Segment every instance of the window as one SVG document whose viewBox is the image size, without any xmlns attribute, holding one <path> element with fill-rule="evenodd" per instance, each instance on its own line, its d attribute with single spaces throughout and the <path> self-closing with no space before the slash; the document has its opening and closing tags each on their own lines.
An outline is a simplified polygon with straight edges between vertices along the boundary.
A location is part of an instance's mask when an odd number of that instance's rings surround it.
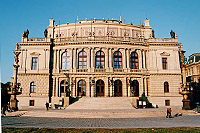
<svg viewBox="0 0 200 133">
<path fill-rule="evenodd" d="M 86 82 L 84 80 L 80 80 L 78 83 L 78 96 L 86 96 Z"/>
<path fill-rule="evenodd" d="M 131 55 L 131 69 L 138 69 L 139 68 L 138 61 L 138 54 L 136 52 L 132 52 Z"/>
<path fill-rule="evenodd" d="M 64 52 L 62 55 L 62 67 L 60 68 L 65 69 L 69 69 L 70 63 L 70 54 L 68 52 Z"/>
<path fill-rule="evenodd" d="M 30 87 L 30 93 L 35 93 L 36 91 L 36 83 L 35 82 L 31 82 Z"/>
<path fill-rule="evenodd" d="M 30 100 L 29 102 L 29 106 L 34 106 L 34 100 Z"/>
<path fill-rule="evenodd" d="M 79 52 L 79 53 L 78 57 L 79 55 L 79 59 L 78 63 L 79 61 L 78 68 L 81 69 L 86 69 L 87 67 L 87 63 L 86 65 L 87 61 L 87 57 L 86 52 L 83 51 Z"/>
<path fill-rule="evenodd" d="M 165 106 L 170 106 L 170 100 L 165 100 Z"/>
<path fill-rule="evenodd" d="M 168 93 L 169 91 L 169 86 L 168 82 L 164 82 L 164 93 Z"/>
<path fill-rule="evenodd" d="M 162 58 L 162 64 L 163 70 L 166 70 L 167 68 L 167 58 Z"/>
<path fill-rule="evenodd" d="M 31 70 L 37 70 L 38 57 L 32 57 L 32 65 Z"/>
<path fill-rule="evenodd" d="M 105 55 L 103 51 L 100 50 L 96 52 L 96 68 L 104 68 L 105 64 Z"/>
<path fill-rule="evenodd" d="M 116 51 L 114 54 L 114 69 L 121 69 L 122 67 L 122 55 L 120 51 Z"/>
</svg>

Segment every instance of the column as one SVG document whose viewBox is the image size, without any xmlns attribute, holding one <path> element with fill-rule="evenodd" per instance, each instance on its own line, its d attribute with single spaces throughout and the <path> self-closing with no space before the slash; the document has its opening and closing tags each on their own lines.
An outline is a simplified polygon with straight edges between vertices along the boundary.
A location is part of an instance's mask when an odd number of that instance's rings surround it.
<svg viewBox="0 0 200 133">
<path fill-rule="evenodd" d="M 59 88 L 59 80 L 56 76 L 56 88 L 55 86 L 56 92 L 54 93 L 56 93 L 55 97 L 58 97 L 59 95 L 59 90 L 58 92 Z"/>
<path fill-rule="evenodd" d="M 59 74 L 60 64 L 60 50 L 58 50 L 57 53 L 57 66 L 56 69 L 57 67 L 57 71 Z"/>
<path fill-rule="evenodd" d="M 127 69 L 130 69 L 130 50 L 128 48 L 126 52 L 127 54 L 126 53 L 127 57 L 126 55 L 127 58 Z"/>
<path fill-rule="evenodd" d="M 123 69 L 124 71 L 127 67 L 126 66 L 126 52 L 124 48 L 123 51 L 122 55 L 123 63 Z"/>
<path fill-rule="evenodd" d="M 89 78 L 90 77 L 86 78 L 86 96 L 89 97 L 90 97 L 90 82 Z"/>
<path fill-rule="evenodd" d="M 127 81 L 128 87 L 127 85 L 128 92 L 127 90 L 128 96 L 129 97 L 130 97 L 131 89 L 131 84 L 130 83 L 131 77 L 130 79 L 128 78 L 127 77 Z"/>
<path fill-rule="evenodd" d="M 144 88 L 145 96 L 147 96 L 147 80 L 145 76 L 144 78 Z"/>
<path fill-rule="evenodd" d="M 73 63 L 72 65 L 73 61 L 73 49 L 70 49 L 70 65 L 69 68 L 71 73 L 72 69 Z"/>
<path fill-rule="evenodd" d="M 109 83 L 108 78 L 105 78 L 104 82 L 105 84 L 104 85 L 105 97 L 108 97 L 109 95 L 109 88 L 108 81 Z"/>
<path fill-rule="evenodd" d="M 53 60 L 54 58 L 53 63 L 53 69 L 55 73 L 56 67 L 56 50 L 52 51 L 54 52 Z"/>
<path fill-rule="evenodd" d="M 123 97 L 127 97 L 127 81 L 126 77 L 122 79 L 122 89 L 123 87 L 122 91 L 122 95 Z"/>
<path fill-rule="evenodd" d="M 89 73 L 90 69 L 90 63 L 91 65 L 90 60 L 90 54 L 91 56 L 90 52 L 90 48 L 88 48 L 87 51 L 87 68 Z"/>
<path fill-rule="evenodd" d="M 112 57 L 113 57 L 112 53 L 112 49 L 110 47 L 109 52 L 109 66 L 111 72 L 113 67 L 112 66 Z"/>
<path fill-rule="evenodd" d="M 73 59 L 72 59 L 73 61 L 73 65 L 74 73 L 77 67 L 76 66 L 77 54 L 77 49 L 75 47 L 73 50 Z"/>
<path fill-rule="evenodd" d="M 90 81 L 91 89 L 91 97 L 94 97 L 94 84 L 93 86 L 92 81 Z"/>
<path fill-rule="evenodd" d="M 114 83 L 113 85 L 111 81 L 109 81 L 110 83 L 110 97 L 114 96 L 113 95 L 113 87 Z M 112 79 L 111 78 L 111 80 L 112 80 Z"/>
<path fill-rule="evenodd" d="M 91 71 L 94 72 L 94 48 L 92 48 L 91 51 Z"/>
<path fill-rule="evenodd" d="M 109 50 L 107 47 L 106 49 L 105 52 L 106 50 L 105 55 L 105 68 L 107 72 L 109 66 L 108 62 L 109 64 L 108 57 L 109 52 L 108 54 Z"/>
<path fill-rule="evenodd" d="M 52 97 L 56 97 L 55 96 L 56 90 L 55 92 L 56 88 L 56 78 L 53 78 L 53 86 Z"/>
<path fill-rule="evenodd" d="M 142 66 L 142 53 L 141 49 L 138 53 L 139 57 L 139 69 L 140 69 L 144 68 Z"/>
<path fill-rule="evenodd" d="M 146 51 L 143 50 L 143 68 L 146 69 Z"/>
</svg>

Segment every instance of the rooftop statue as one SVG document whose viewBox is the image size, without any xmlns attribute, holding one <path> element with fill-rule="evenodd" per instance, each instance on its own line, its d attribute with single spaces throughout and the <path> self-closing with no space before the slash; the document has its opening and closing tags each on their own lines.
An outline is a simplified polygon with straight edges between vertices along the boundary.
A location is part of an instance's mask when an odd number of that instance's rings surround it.
<svg viewBox="0 0 200 133">
<path fill-rule="evenodd" d="M 153 29 L 152 32 L 152 38 L 155 38 L 155 33 Z"/>
<path fill-rule="evenodd" d="M 175 33 L 172 29 L 170 33 L 171 37 L 171 38 L 175 38 Z"/>
<path fill-rule="evenodd" d="M 23 36 L 25 38 L 28 38 L 29 32 L 28 28 L 26 32 L 25 30 Z"/>
<path fill-rule="evenodd" d="M 48 33 L 47 29 L 45 29 L 44 34 L 45 38 L 46 38 Z"/>
</svg>

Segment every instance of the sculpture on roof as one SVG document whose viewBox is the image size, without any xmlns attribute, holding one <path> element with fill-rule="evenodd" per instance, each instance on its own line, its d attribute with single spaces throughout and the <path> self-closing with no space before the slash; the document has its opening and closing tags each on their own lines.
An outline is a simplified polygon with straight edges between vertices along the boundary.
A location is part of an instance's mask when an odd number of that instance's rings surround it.
<svg viewBox="0 0 200 133">
<path fill-rule="evenodd" d="M 45 29 L 44 34 L 45 38 L 46 38 L 48 33 L 47 29 Z"/>
<path fill-rule="evenodd" d="M 25 30 L 23 36 L 25 38 L 28 38 L 29 32 L 28 28 L 26 32 Z"/>
<path fill-rule="evenodd" d="M 171 38 L 175 38 L 175 33 L 172 29 L 170 32 Z"/>
<path fill-rule="evenodd" d="M 155 33 L 153 29 L 152 32 L 152 38 L 155 38 Z"/>
</svg>

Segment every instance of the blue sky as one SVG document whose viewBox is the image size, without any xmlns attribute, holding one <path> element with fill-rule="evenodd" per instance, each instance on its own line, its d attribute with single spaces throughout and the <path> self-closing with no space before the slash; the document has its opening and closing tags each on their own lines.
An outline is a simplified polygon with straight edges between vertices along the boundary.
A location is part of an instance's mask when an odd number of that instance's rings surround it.
<svg viewBox="0 0 200 133">
<path fill-rule="evenodd" d="M 1 29 L 0 33 L 1 55 L 1 82 L 5 82 L 10 81 L 13 73 L 13 69 L 14 55 L 11 51 L 15 49 L 15 44 L 21 41 L 21 37 L 23 32 L 28 28 L 30 32 L 29 37 L 44 37 L 43 33 L 44 29 L 48 26 L 50 18 L 54 18 L 57 23 L 65 24 L 68 20 L 72 24 L 77 16 L 82 20 L 86 18 L 101 18 L 118 19 L 121 15 L 123 20 L 127 23 L 133 22 L 134 25 L 138 25 L 142 22 L 147 18 L 150 20 L 150 24 L 155 31 L 155 36 L 158 38 L 168 38 L 170 37 L 169 33 L 171 29 L 177 33 L 179 42 L 183 44 L 183 47 L 186 52 L 186 57 L 194 53 L 200 52 L 200 10 L 199 6 L 200 4 L 200 0 L 150 0 L 114 0 L 116 1 L 108 0 L 58 0 L 60 1 L 50 0 L 5 0 L 1 1 L 0 8 L 1 16 L 0 23 Z"/>
</svg>

